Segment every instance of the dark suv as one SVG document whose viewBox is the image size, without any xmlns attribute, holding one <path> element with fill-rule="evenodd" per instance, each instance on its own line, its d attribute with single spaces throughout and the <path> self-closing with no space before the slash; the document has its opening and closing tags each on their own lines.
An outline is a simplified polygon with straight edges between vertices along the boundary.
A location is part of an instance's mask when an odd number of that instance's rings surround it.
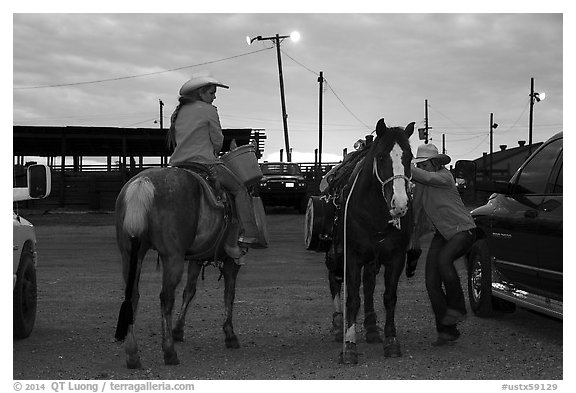
<svg viewBox="0 0 576 393">
<path fill-rule="evenodd" d="M 468 288 L 471 307 L 477 316 L 489 316 L 493 310 L 512 311 L 516 305 L 562 319 L 563 313 L 563 133 L 558 133 L 543 144 L 526 160 L 508 182 L 497 186 L 496 193 L 491 195 L 487 204 L 471 211 L 478 228 L 478 238 L 469 255 Z"/>
<path fill-rule="evenodd" d="M 297 163 L 279 162 L 265 162 L 260 165 L 263 175 L 260 181 L 259 188 L 259 194 L 264 204 L 270 206 L 291 206 L 296 208 L 300 213 L 304 213 L 306 209 L 307 197 L 307 184 Z"/>
</svg>

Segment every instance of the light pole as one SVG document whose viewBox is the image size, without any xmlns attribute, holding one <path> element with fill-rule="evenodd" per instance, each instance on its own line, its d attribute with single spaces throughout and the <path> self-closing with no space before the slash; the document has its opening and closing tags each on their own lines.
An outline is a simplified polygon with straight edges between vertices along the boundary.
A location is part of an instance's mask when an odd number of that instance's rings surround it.
<svg viewBox="0 0 576 393">
<path fill-rule="evenodd" d="M 299 41 L 300 35 L 298 32 L 294 32 L 289 35 L 282 35 L 277 34 L 274 36 L 266 37 L 258 36 L 251 38 L 247 35 L 246 40 L 249 46 L 255 41 L 260 41 L 269 40 L 273 42 L 277 50 L 277 54 L 279 78 L 281 99 L 282 113 L 285 144 L 285 148 L 287 155 L 287 161 L 291 163 L 291 150 L 289 145 L 289 141 L 287 119 L 285 99 L 281 57 L 280 44 L 284 39 L 289 38 L 294 42 Z"/>
<path fill-rule="evenodd" d="M 491 113 L 490 116 L 490 180 L 493 180 L 493 130 L 497 128 L 498 124 L 494 123 L 493 118 L 493 113 Z"/>
<path fill-rule="evenodd" d="M 531 155 L 532 151 L 532 143 L 533 123 L 533 110 L 534 102 L 539 102 L 545 98 L 545 93 L 539 93 L 534 91 L 534 79 L 532 76 L 531 80 L 530 103 L 529 126 L 529 150 L 528 155 Z"/>
</svg>

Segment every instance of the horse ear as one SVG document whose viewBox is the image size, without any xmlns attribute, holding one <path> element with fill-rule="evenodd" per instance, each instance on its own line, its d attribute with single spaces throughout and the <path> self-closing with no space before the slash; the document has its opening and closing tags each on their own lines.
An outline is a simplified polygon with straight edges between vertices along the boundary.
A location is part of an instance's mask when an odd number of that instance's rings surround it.
<svg viewBox="0 0 576 393">
<path fill-rule="evenodd" d="M 376 128 L 376 132 L 377 136 L 380 136 L 385 132 L 386 128 L 387 128 L 383 118 L 381 118 L 377 123 Z"/>
<path fill-rule="evenodd" d="M 408 124 L 405 129 L 405 133 L 407 134 L 408 138 L 410 138 L 414 131 L 415 122 L 412 122 Z"/>
</svg>

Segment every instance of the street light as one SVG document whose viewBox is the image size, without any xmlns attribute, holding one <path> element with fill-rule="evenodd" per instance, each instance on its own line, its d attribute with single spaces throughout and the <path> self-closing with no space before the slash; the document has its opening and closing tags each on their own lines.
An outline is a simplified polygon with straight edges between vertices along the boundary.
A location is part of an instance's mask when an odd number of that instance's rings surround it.
<svg viewBox="0 0 576 393">
<path fill-rule="evenodd" d="M 292 152 L 290 148 L 289 143 L 287 120 L 286 108 L 284 91 L 284 87 L 281 58 L 280 45 L 284 39 L 289 38 L 294 42 L 296 42 L 300 39 L 300 35 L 298 32 L 294 32 L 289 35 L 280 36 L 278 33 L 274 36 L 266 37 L 258 36 L 251 38 L 247 35 L 246 40 L 247 44 L 250 45 L 255 41 L 271 40 L 275 45 L 277 50 L 277 54 L 279 78 L 283 121 L 285 145 L 285 149 L 287 154 L 287 161 L 291 163 L 291 158 Z"/>
<path fill-rule="evenodd" d="M 493 121 L 493 113 L 491 113 L 490 116 L 490 180 L 493 180 L 493 130 L 497 128 L 498 124 Z"/>
<path fill-rule="evenodd" d="M 545 98 L 545 92 L 539 93 L 534 91 L 534 79 L 532 76 L 531 81 L 530 103 L 529 126 L 529 150 L 528 155 L 532 154 L 532 142 L 533 120 L 533 110 L 534 102 L 539 102 Z"/>
</svg>

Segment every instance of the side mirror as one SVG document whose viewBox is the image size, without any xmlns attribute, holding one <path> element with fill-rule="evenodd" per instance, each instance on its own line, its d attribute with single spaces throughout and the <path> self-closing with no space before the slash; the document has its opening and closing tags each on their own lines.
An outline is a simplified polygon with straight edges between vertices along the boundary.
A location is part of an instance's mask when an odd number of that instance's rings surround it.
<svg viewBox="0 0 576 393">
<path fill-rule="evenodd" d="M 13 187 L 13 201 L 15 202 L 33 199 L 40 199 L 49 196 L 51 189 L 51 173 L 50 168 L 46 165 L 36 164 L 28 167 L 26 171 L 27 185 L 26 187 Z"/>
<path fill-rule="evenodd" d="M 51 172 L 49 167 L 45 165 L 40 165 L 36 164 L 28 167 L 27 170 L 27 178 L 29 194 L 32 199 L 39 199 L 47 197 L 51 191 Z"/>
</svg>

